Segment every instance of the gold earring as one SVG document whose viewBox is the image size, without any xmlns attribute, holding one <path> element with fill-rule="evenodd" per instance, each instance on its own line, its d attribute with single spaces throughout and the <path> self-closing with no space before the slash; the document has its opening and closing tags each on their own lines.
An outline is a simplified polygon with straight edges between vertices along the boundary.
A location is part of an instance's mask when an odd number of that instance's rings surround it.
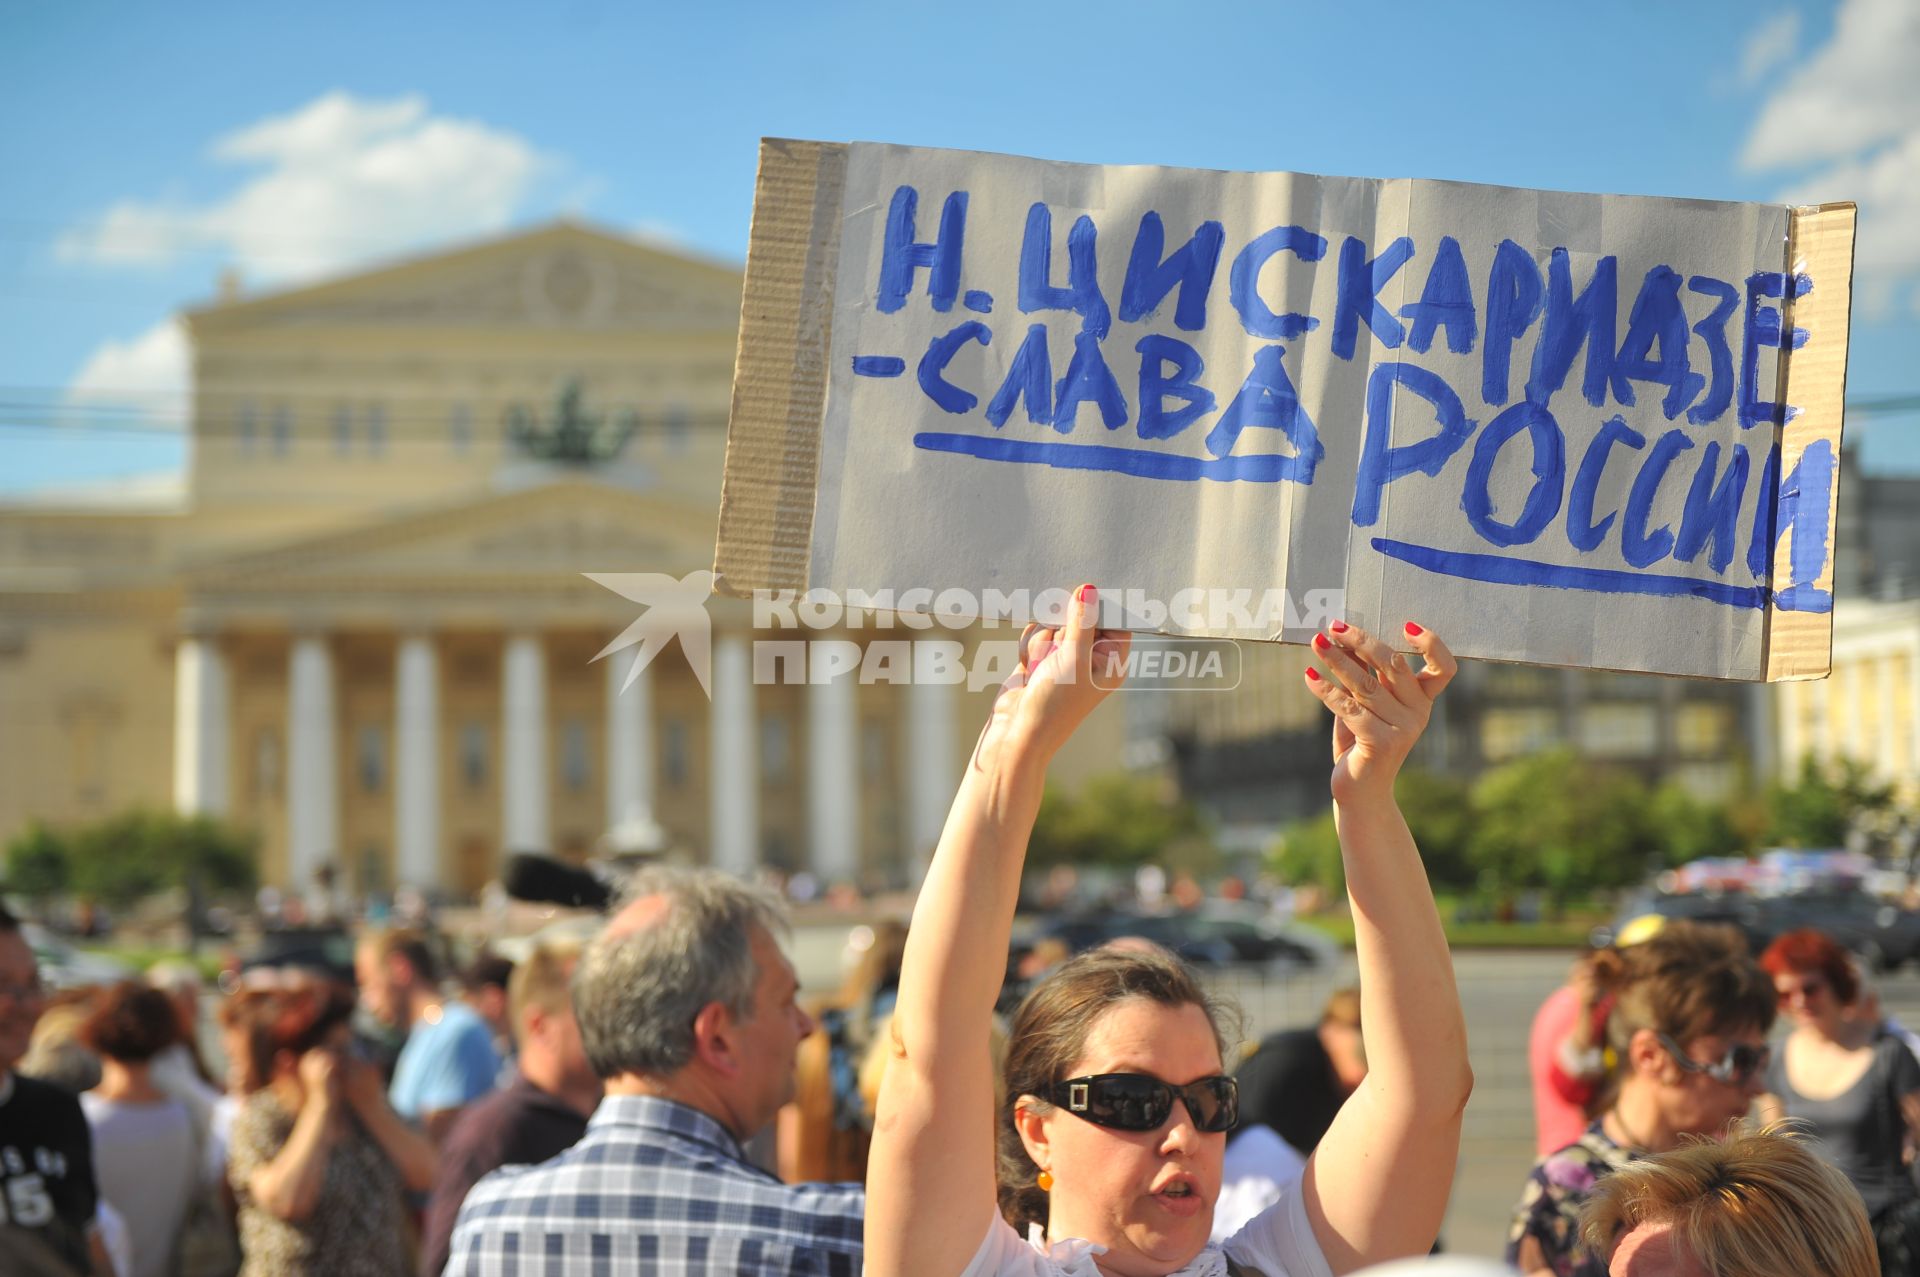
<svg viewBox="0 0 1920 1277">
<path fill-rule="evenodd" d="M 1036 1182 L 1039 1189 L 1044 1192 L 1050 1192 L 1054 1184 L 1054 1179 L 1050 1172 L 1043 1169 L 1038 1174 Z"/>
</svg>

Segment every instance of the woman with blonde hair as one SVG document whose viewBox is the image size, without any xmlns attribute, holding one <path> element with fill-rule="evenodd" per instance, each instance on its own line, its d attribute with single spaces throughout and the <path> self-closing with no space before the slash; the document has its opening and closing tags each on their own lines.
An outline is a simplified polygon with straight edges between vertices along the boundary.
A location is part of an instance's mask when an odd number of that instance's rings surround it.
<svg viewBox="0 0 1920 1277">
<path fill-rule="evenodd" d="M 1393 799 L 1393 781 L 1455 667 L 1443 643 L 1416 625 L 1406 627 L 1419 667 L 1358 627 L 1336 622 L 1314 645 L 1329 674 L 1309 670 L 1306 686 L 1334 712 L 1332 791 L 1353 911 L 1371 1070 L 1316 1152 L 1299 1187 L 1218 1247 L 1208 1240 L 1237 1098 L 1219 1014 L 1189 968 L 1171 955 L 1095 950 L 1067 963 L 1032 990 L 1013 1018 L 998 1106 L 988 1044 L 1002 964 L 981 958 L 1007 950 L 1025 852 L 1052 757 L 1118 681 L 1130 640 L 1124 633 L 1095 630 L 1096 593 L 1081 586 L 1062 630 L 1028 628 L 1020 657 L 972 754 L 919 898 L 909 933 L 867 1178 L 866 1271 L 874 1277 L 1213 1277 L 1248 1268 L 1270 1277 L 1328 1277 L 1430 1249 L 1446 1206 L 1471 1079 L 1461 1008 L 1445 940 L 1416 848 Z"/>
<path fill-rule="evenodd" d="M 1822 1159 L 1789 1126 L 1777 1126 L 1720 1143 L 1697 1139 L 1621 1169 L 1597 1186 L 1582 1215 L 1582 1231 L 1589 1248 L 1610 1258 L 1610 1277 L 1876 1277 L 1881 1272 L 1875 1242 L 1862 1199 L 1843 1173 Z"/>
</svg>

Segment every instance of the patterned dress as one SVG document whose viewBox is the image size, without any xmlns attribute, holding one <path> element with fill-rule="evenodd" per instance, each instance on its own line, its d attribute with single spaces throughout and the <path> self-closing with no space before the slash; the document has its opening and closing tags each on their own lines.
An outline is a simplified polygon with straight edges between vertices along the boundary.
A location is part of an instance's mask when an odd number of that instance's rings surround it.
<svg viewBox="0 0 1920 1277">
<path fill-rule="evenodd" d="M 309 1217 L 296 1223 L 280 1219 L 253 1200 L 246 1184 L 253 1171 L 274 1161 L 290 1137 L 296 1118 L 269 1089 L 247 1097 L 235 1120 L 231 1138 L 229 1176 L 239 1204 L 239 1232 L 244 1260 L 241 1277 L 304 1277 L 408 1277 L 410 1269 L 400 1176 L 381 1148 L 352 1115 L 348 1115 L 346 1135 L 330 1149 L 320 1200 Z"/>
<path fill-rule="evenodd" d="M 1608 1277 L 1605 1257 L 1591 1254 L 1578 1240 L 1578 1217 L 1595 1182 L 1633 1161 L 1635 1154 L 1606 1135 L 1600 1121 L 1595 1121 L 1577 1141 L 1539 1160 L 1531 1171 L 1511 1222 L 1505 1260 L 1517 1267 L 1523 1241 L 1530 1237 L 1537 1242 L 1554 1277 Z"/>
</svg>

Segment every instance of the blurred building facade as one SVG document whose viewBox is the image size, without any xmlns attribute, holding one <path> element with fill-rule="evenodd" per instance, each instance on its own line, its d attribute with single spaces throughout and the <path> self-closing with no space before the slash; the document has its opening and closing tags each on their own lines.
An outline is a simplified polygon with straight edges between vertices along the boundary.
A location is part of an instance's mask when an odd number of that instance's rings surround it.
<svg viewBox="0 0 1920 1277">
<path fill-rule="evenodd" d="M 1827 680 L 1778 686 L 1774 692 L 1781 775 L 1792 778 L 1808 758 L 1825 766 L 1846 758 L 1861 764 L 1874 780 L 1894 786 L 1903 802 L 1920 800 L 1920 603 L 1920 478 L 1864 476 L 1844 452 L 1839 521 L 1836 530 L 1836 602 L 1833 617 L 1833 672 Z"/>
<path fill-rule="evenodd" d="M 512 852 L 661 847 L 742 871 L 764 866 L 871 884 L 904 881 L 930 849 L 987 701 L 958 687 L 833 683 L 754 685 L 749 609 L 715 601 L 712 700 L 673 646 L 626 685 L 633 651 L 593 660 L 642 610 L 583 572 L 687 573 L 711 566 L 740 297 L 740 271 L 567 222 L 319 284 L 258 297 L 229 296 L 186 315 L 193 351 L 190 463 L 179 482 L 106 487 L 0 507 L 0 839 L 32 820 L 78 823 L 140 805 L 214 814 L 258 833 L 263 881 L 304 891 L 325 871 L 349 891 L 476 891 Z M 1118 766 L 1118 743 L 1076 754 L 1068 773 Z"/>
</svg>

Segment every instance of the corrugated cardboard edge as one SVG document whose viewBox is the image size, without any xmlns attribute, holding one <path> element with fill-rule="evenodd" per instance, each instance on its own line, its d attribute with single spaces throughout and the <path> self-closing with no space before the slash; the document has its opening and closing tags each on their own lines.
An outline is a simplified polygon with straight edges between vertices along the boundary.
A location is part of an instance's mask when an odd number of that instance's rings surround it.
<svg viewBox="0 0 1920 1277">
<path fill-rule="evenodd" d="M 1780 430 L 1780 476 L 1789 476 L 1808 446 L 1820 439 L 1830 440 L 1838 458 L 1842 433 L 1856 212 L 1853 202 L 1794 208 L 1791 219 L 1787 258 L 1788 272 L 1805 272 L 1815 285 L 1804 297 L 1783 299 L 1782 332 L 1790 332 L 1794 324 L 1809 330 L 1809 341 L 1801 349 L 1782 352 L 1781 400 L 1802 410 Z M 1768 682 L 1825 678 L 1831 669 L 1832 612 L 1783 611 L 1770 606 L 1766 638 L 1765 667 Z M 1775 544 L 1771 584 L 1776 592 L 1792 583 L 1789 537 Z M 1839 477 L 1836 470 L 1826 515 L 1830 550 L 1837 549 L 1832 538 L 1836 523 Z M 1817 586 L 1831 593 L 1834 580 L 1834 563 L 1831 551 Z"/>
<path fill-rule="evenodd" d="M 804 590 L 807 584 L 824 401 L 827 390 L 832 308 L 847 157 L 846 145 L 779 139 L 762 139 L 742 306 L 714 564 L 715 592 L 745 598 L 757 590 Z"/>
</svg>

